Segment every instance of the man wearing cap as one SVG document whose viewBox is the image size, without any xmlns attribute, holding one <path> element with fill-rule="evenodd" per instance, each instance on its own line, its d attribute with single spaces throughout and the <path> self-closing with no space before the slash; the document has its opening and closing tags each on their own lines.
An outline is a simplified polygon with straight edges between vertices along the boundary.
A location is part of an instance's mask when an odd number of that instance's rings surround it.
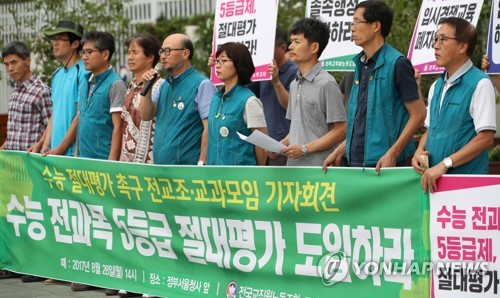
<svg viewBox="0 0 500 298">
<path fill-rule="evenodd" d="M 52 91 L 53 114 L 49 121 L 46 134 L 42 137 L 38 143 L 28 149 L 28 152 L 39 152 L 45 155 L 49 154 L 74 156 L 76 135 L 78 122 L 78 90 L 85 80 L 84 75 L 88 73 L 85 69 L 79 53 L 81 47 L 80 42 L 83 36 L 84 28 L 79 24 L 69 20 L 60 20 L 55 29 L 43 32 L 51 41 L 55 58 L 60 61 L 62 65 L 54 72 L 51 85 Z"/>
</svg>

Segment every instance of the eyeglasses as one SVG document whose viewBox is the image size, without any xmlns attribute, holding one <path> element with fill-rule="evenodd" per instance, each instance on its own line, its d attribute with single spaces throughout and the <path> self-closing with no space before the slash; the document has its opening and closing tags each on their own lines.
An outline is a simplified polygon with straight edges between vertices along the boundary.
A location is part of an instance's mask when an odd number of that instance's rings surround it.
<svg viewBox="0 0 500 298">
<path fill-rule="evenodd" d="M 220 65 L 221 66 L 225 64 L 225 63 L 229 61 L 234 61 L 231 59 L 216 59 L 215 62 L 216 65 Z"/>
<path fill-rule="evenodd" d="M 158 52 L 161 57 L 162 54 L 166 54 L 164 55 L 169 56 L 171 52 L 171 51 L 178 50 L 176 51 L 186 50 L 186 48 L 170 48 L 166 47 L 168 48 L 161 48 Z"/>
<path fill-rule="evenodd" d="M 359 24 L 366 23 L 370 23 L 369 21 L 363 20 L 352 20 L 353 27 L 354 26 L 358 26 Z"/>
<path fill-rule="evenodd" d="M 53 42 L 64 41 L 68 41 L 71 39 L 67 38 L 59 37 L 55 36 L 52 36 L 51 38 L 50 36 L 50 40 Z"/>
<path fill-rule="evenodd" d="M 440 45 L 444 42 L 443 41 L 450 39 L 457 40 L 459 39 L 452 37 L 448 37 L 444 35 L 439 35 L 441 36 L 437 36 L 434 38 L 434 42 L 433 47 L 436 44 Z"/>
<path fill-rule="evenodd" d="M 101 50 L 95 49 L 85 49 L 80 51 L 80 55 L 83 57 L 84 56 L 88 56 L 86 55 L 90 56 L 93 52 L 102 52 Z"/>
</svg>

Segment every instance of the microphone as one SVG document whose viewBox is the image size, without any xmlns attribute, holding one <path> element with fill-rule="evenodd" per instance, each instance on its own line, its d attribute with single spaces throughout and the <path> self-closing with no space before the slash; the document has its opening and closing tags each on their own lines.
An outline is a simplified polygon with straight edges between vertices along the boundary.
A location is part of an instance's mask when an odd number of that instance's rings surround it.
<svg viewBox="0 0 500 298">
<path fill-rule="evenodd" d="M 154 69 L 155 71 L 154 75 L 153 75 L 152 79 L 148 80 L 140 93 L 141 96 L 146 96 L 146 95 L 150 90 L 154 84 L 159 74 L 159 72 L 163 69 L 162 64 L 157 64 Z"/>
</svg>

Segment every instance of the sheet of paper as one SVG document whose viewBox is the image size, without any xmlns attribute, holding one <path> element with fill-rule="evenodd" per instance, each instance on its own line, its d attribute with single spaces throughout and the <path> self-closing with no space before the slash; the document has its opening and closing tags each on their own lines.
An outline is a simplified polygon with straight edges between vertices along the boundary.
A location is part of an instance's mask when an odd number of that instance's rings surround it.
<svg viewBox="0 0 500 298">
<path fill-rule="evenodd" d="M 279 142 L 264 134 L 258 130 L 255 130 L 249 137 L 243 135 L 238 132 L 238 136 L 243 140 L 260 147 L 264 149 L 273 152 L 278 153 L 283 149 L 287 147 L 283 144 Z"/>
</svg>

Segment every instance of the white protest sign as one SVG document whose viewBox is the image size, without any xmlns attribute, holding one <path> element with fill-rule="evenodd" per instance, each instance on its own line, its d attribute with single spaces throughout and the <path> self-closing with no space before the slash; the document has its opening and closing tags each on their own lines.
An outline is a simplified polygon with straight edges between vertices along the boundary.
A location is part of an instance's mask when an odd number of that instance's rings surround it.
<svg viewBox="0 0 500 298">
<path fill-rule="evenodd" d="M 229 42 L 238 42 L 246 45 L 253 59 L 255 71 L 252 77 L 252 81 L 256 81 L 269 80 L 268 66 L 272 61 L 274 53 L 275 35 L 277 19 L 278 1 L 260 0 L 218 0 L 216 4 L 216 8 L 214 24 L 213 51 L 214 56 L 218 47 L 223 44 Z M 215 71 L 215 67 L 212 67 L 211 74 L 211 80 L 218 85 L 222 82 L 216 78 Z"/>
<path fill-rule="evenodd" d="M 484 0 L 423 0 L 408 52 L 408 57 L 411 61 L 414 67 L 419 70 L 421 74 L 425 74 L 440 73 L 444 71 L 444 68 L 438 67 L 435 62 L 435 53 L 433 48 L 435 35 L 438 29 L 438 23 L 442 18 L 451 17 L 457 17 L 462 18 L 470 22 L 476 27 Z"/>
<path fill-rule="evenodd" d="M 330 29 L 330 39 L 328 44 L 320 58 L 324 69 L 328 71 L 354 71 L 355 65 L 352 60 L 358 53 L 362 51 L 362 48 L 356 45 L 351 39 L 351 30 L 355 6 L 359 3 L 365 0 L 307 0 L 306 17 L 318 18 L 327 24 Z"/>
</svg>

